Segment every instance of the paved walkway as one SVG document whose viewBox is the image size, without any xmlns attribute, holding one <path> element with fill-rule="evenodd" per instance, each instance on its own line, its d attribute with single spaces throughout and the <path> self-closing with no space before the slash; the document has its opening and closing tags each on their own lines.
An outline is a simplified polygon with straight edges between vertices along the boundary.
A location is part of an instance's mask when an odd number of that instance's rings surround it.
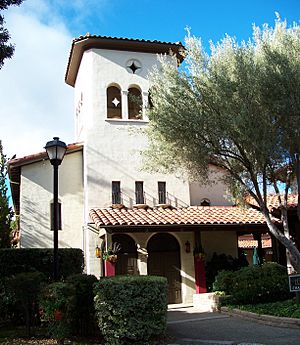
<svg viewBox="0 0 300 345">
<path fill-rule="evenodd" d="M 300 345 L 300 329 L 293 329 L 270 326 L 259 323 L 236 316 L 232 316 L 219 313 L 202 313 L 189 306 L 181 308 L 172 307 L 168 312 L 168 333 L 174 337 L 173 343 L 168 345 Z"/>
</svg>

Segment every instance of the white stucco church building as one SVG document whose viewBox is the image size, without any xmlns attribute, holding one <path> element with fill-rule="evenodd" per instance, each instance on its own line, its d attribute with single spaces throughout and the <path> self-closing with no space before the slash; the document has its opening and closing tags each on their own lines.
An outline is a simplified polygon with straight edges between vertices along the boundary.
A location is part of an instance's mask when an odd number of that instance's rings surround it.
<svg viewBox="0 0 300 345">
<path fill-rule="evenodd" d="M 147 140 L 140 129 L 144 129 L 148 122 L 145 109 L 149 106 L 149 83 L 147 77 L 153 66 L 159 64 L 158 53 L 175 56 L 179 65 L 183 60 L 181 43 L 176 43 L 86 35 L 73 40 L 65 77 L 65 82 L 74 88 L 74 117 L 76 132 L 73 144 L 69 144 L 66 155 L 59 169 L 59 200 L 61 204 L 61 230 L 59 234 L 59 247 L 69 247 L 80 248 L 84 251 L 86 272 L 98 276 L 105 275 L 105 264 L 95 254 L 95 247 L 104 248 L 114 242 L 121 243 L 121 248 L 115 268 L 115 274 L 156 274 L 166 276 L 169 283 L 169 303 L 190 303 L 203 286 L 193 250 L 201 244 L 208 261 L 214 252 L 238 256 L 238 235 L 253 232 L 260 234 L 267 231 L 265 222 L 259 211 L 252 209 L 241 210 L 233 205 L 225 198 L 226 188 L 221 182 L 206 186 L 190 181 L 184 176 L 152 173 L 142 170 L 140 151 L 147 146 Z M 52 169 L 45 151 L 9 161 L 9 168 L 14 206 L 20 221 L 20 247 L 53 247 L 53 234 L 51 230 L 50 211 L 53 196 L 52 185 Z M 212 167 L 215 179 L 223 172 Z"/>
</svg>

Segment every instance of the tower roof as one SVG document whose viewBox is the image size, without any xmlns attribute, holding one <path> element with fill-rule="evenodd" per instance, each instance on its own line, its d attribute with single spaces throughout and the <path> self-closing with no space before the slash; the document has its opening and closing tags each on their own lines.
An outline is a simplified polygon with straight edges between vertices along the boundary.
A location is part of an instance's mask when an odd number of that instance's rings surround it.
<svg viewBox="0 0 300 345">
<path fill-rule="evenodd" d="M 183 53 L 184 47 L 181 42 L 171 43 L 173 42 L 164 42 L 156 40 L 133 39 L 112 37 L 106 36 L 100 36 L 87 34 L 74 39 L 73 39 L 65 77 L 65 82 L 74 87 L 78 71 L 83 54 L 87 50 L 94 48 L 101 49 L 114 50 L 138 52 L 160 54 L 175 54 L 179 63 L 183 61 L 184 57 Z"/>
</svg>

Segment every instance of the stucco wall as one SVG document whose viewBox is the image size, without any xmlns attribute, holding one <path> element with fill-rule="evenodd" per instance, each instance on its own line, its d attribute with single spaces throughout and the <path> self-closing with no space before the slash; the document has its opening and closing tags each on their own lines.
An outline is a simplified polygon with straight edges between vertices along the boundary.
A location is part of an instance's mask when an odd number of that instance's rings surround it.
<svg viewBox="0 0 300 345">
<path fill-rule="evenodd" d="M 190 182 L 189 186 L 190 198 L 190 205 L 200 205 L 202 200 L 207 199 L 211 201 L 211 205 L 216 205 L 221 206 L 232 205 L 232 202 L 228 198 L 228 189 L 222 180 L 224 176 L 224 172 L 219 168 L 214 166 L 210 166 L 210 176 L 209 180 L 207 184 L 196 182 Z"/>
<path fill-rule="evenodd" d="M 216 231 L 210 230 L 212 231 L 205 231 L 201 232 L 201 240 L 203 248 L 207 256 L 205 260 L 209 262 L 214 252 L 218 254 L 222 254 L 224 253 L 233 257 L 238 257 L 238 245 L 237 236 L 235 231 Z"/>
<path fill-rule="evenodd" d="M 178 242 L 180 247 L 180 251 L 181 267 L 177 267 L 180 270 L 181 280 L 182 303 L 192 303 L 193 299 L 193 295 L 195 292 L 195 282 L 193 254 L 192 251 L 194 238 L 194 234 L 191 232 L 167 232 L 175 237 Z M 126 234 L 133 238 L 138 248 L 138 262 L 137 262 L 140 275 L 141 274 L 147 274 L 147 245 L 149 240 L 153 236 L 158 233 L 150 233 L 134 233 Z M 191 252 L 186 254 L 185 248 L 185 244 L 188 240 L 191 245 Z"/>
<path fill-rule="evenodd" d="M 225 187 L 219 183 L 207 187 L 196 183 L 189 183 L 187 179 L 179 176 L 144 171 L 140 153 L 147 145 L 147 139 L 142 133 L 148 121 L 144 113 L 143 120 L 129 120 L 124 109 L 122 119 L 107 119 L 107 106 L 106 91 L 108 86 L 113 84 L 120 86 L 122 97 L 122 107 L 127 108 L 127 98 L 126 93 L 129 87 L 136 86 L 141 90 L 143 99 L 147 103 L 149 86 L 148 75 L 150 70 L 159 63 L 156 54 L 152 54 L 110 50 L 92 49 L 84 53 L 77 77 L 75 89 L 75 103 L 78 123 L 77 128 L 81 128 L 78 134 L 78 139 L 83 139 L 85 143 L 85 189 L 86 215 L 91 207 L 109 207 L 112 202 L 112 181 L 121 181 L 122 203 L 129 207 L 135 204 L 135 181 L 144 181 L 145 201 L 150 206 L 158 204 L 158 181 L 166 182 L 167 202 L 177 207 L 182 207 L 199 204 L 202 198 L 206 197 L 210 198 L 212 204 L 218 205 L 229 204 L 224 198 Z M 141 64 L 142 68 L 138 74 L 129 73 L 125 64 L 131 59 L 137 59 Z M 80 110 L 78 113 L 78 104 L 80 104 Z"/>
<path fill-rule="evenodd" d="M 53 247 L 53 233 L 50 229 L 50 204 L 53 200 L 53 168 L 48 160 L 42 161 L 23 166 L 21 172 L 20 215 L 21 247 Z M 82 228 L 83 222 L 83 197 L 82 152 L 75 152 L 66 155 L 59 169 L 59 199 L 62 204 L 62 224 L 63 230 L 59 232 L 59 247 L 66 247 L 83 248 L 83 232 Z"/>
<path fill-rule="evenodd" d="M 147 102 L 149 85 L 148 73 L 158 62 L 156 54 L 96 49 L 91 49 L 84 52 L 75 85 L 75 104 L 76 140 L 84 141 L 84 222 L 86 230 L 89 222 L 89 209 L 94 208 L 109 207 L 112 202 L 112 181 L 120 181 L 121 189 L 121 202 L 131 208 L 135 203 L 135 182 L 140 180 L 144 182 L 145 202 L 151 206 L 158 204 L 158 182 L 166 182 L 167 198 L 166 202 L 177 207 L 185 207 L 191 205 L 199 205 L 203 198 L 209 198 L 212 205 L 225 205 L 230 203 L 224 198 L 225 188 L 221 182 L 207 186 L 197 183 L 190 183 L 185 177 L 144 171 L 140 152 L 147 147 L 147 140 L 143 133 L 148 121 L 144 112 L 142 120 L 129 120 L 127 112 L 127 89 L 136 85 L 141 91 L 145 106 Z M 182 251 L 182 291 L 185 301 L 191 300 L 194 289 L 194 274 L 193 257 Z M 107 97 L 106 90 L 109 85 L 118 85 L 121 90 L 122 108 L 122 119 L 107 119 Z M 97 234 L 89 229 L 85 234 L 85 253 L 88 273 L 99 274 L 99 265 L 94 256 L 95 245 L 98 241 Z M 126 65 L 130 59 L 137 59 L 143 68 L 135 74 L 128 72 Z M 181 244 L 186 242 L 187 233 L 175 233 Z M 146 263 L 140 257 L 140 272 L 145 272 Z M 148 236 L 139 234 L 139 241 Z M 190 233 L 191 243 L 193 238 Z"/>
</svg>

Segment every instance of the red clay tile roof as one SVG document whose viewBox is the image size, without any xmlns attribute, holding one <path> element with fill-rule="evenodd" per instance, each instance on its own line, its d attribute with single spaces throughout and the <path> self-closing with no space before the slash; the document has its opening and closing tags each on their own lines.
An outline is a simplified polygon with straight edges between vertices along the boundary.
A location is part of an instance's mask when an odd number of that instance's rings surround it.
<svg viewBox="0 0 300 345">
<path fill-rule="evenodd" d="M 260 212 L 252 208 L 243 209 L 238 207 L 228 206 L 191 206 L 186 208 L 160 208 L 160 207 L 140 209 L 136 208 L 130 209 L 126 208 L 118 209 L 111 208 L 95 209 L 90 209 L 90 217 L 93 223 L 99 228 L 109 226 L 142 226 L 177 225 L 265 225 L 266 223 L 264 218 Z"/>
<path fill-rule="evenodd" d="M 154 40 L 134 39 L 105 36 L 92 35 L 88 33 L 86 35 L 73 39 L 65 76 L 65 82 L 74 87 L 81 59 L 85 50 L 94 48 L 103 49 L 126 51 L 160 54 L 168 54 L 171 52 L 176 55 L 177 59 L 181 62 L 183 61 L 184 57 L 182 53 L 185 49 L 181 42 L 171 43 L 173 42 L 165 42 Z"/>
<path fill-rule="evenodd" d="M 288 204 L 288 208 L 297 208 L 298 202 L 298 194 L 290 194 L 289 193 L 287 202 Z M 278 197 L 275 195 L 269 195 L 268 198 L 268 205 L 269 209 L 275 209 L 279 207 Z"/>
<path fill-rule="evenodd" d="M 9 168 L 17 167 L 29 164 L 35 162 L 45 159 L 47 159 L 47 154 L 45 150 L 44 151 L 30 155 L 19 158 L 12 159 L 8 161 L 8 164 Z M 66 154 L 82 150 L 84 144 L 80 143 L 73 143 L 67 145 L 67 150 Z"/>
<path fill-rule="evenodd" d="M 44 159 L 48 159 L 46 151 L 45 151 L 19 158 L 12 159 L 8 161 L 8 170 L 12 195 L 13 202 L 15 209 L 16 214 L 19 214 L 20 208 L 20 185 L 21 167 L 25 165 L 44 160 Z M 77 151 L 81 151 L 83 148 L 83 143 L 73 143 L 67 145 L 67 150 L 66 154 L 72 153 Z"/>
<path fill-rule="evenodd" d="M 278 198 L 276 194 L 269 194 L 267 198 L 267 202 L 269 210 L 271 211 L 279 208 L 279 203 Z M 297 208 L 298 202 L 298 194 L 289 194 L 288 197 L 288 208 L 293 209 L 293 208 Z M 258 207 L 258 205 L 256 201 L 252 198 L 248 198 L 247 203 L 248 201 L 248 204 L 253 206 Z"/>
<path fill-rule="evenodd" d="M 258 241 L 254 240 L 252 234 L 248 234 L 240 236 L 239 235 L 238 242 L 238 247 L 241 248 L 253 248 L 258 246 Z M 262 248 L 268 248 L 272 247 L 272 241 L 269 235 L 267 234 L 262 234 Z"/>
</svg>

